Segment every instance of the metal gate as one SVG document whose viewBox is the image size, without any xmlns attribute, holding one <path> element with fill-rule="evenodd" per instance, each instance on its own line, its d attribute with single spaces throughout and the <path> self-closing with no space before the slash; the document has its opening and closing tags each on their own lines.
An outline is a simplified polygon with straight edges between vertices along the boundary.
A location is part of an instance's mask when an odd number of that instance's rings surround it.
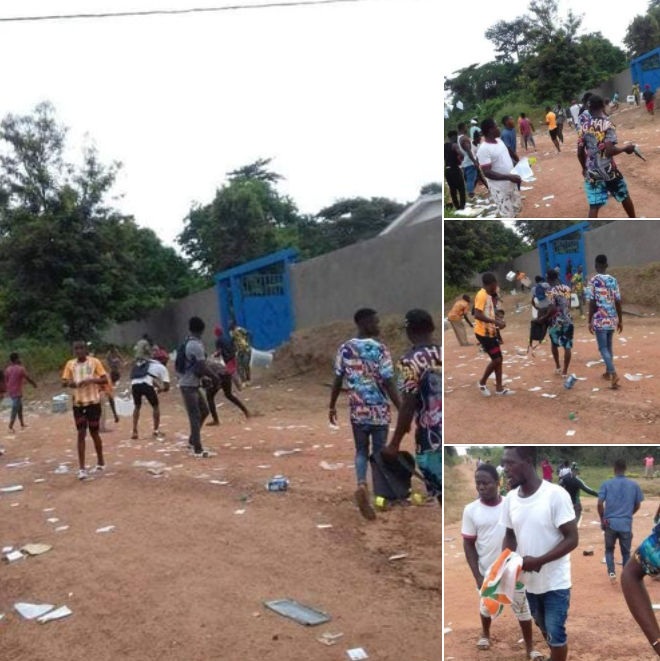
<svg viewBox="0 0 660 661">
<path fill-rule="evenodd" d="M 294 326 L 293 306 L 291 298 L 290 267 L 297 257 L 296 250 L 289 249 L 280 251 L 217 274 L 215 278 L 219 299 L 220 316 L 223 328 L 227 329 L 232 321 L 245 328 L 251 333 L 252 344 L 256 349 L 267 350 L 273 349 L 288 341 Z"/>
<path fill-rule="evenodd" d="M 588 273 L 586 261 L 584 233 L 589 230 L 589 222 L 585 221 L 538 240 L 538 245 L 541 271 L 543 275 L 552 269 L 559 269 L 561 281 L 566 283 L 566 273 L 576 273 L 578 265 L 582 265 L 584 274 Z"/>
</svg>

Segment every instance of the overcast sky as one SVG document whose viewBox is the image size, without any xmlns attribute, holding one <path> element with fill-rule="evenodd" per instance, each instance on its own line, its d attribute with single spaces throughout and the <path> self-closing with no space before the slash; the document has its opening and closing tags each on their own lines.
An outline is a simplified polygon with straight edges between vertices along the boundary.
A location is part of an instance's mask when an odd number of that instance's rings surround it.
<svg viewBox="0 0 660 661">
<path fill-rule="evenodd" d="M 438 132 L 442 93 L 438 33 L 440 0 L 367 0 L 354 4 L 228 12 L 182 16 L 0 24 L 0 60 L 4 62 L 0 114 L 29 112 L 39 101 L 50 100 L 70 132 L 73 157 L 79 158 L 86 133 L 93 138 L 103 161 L 118 160 L 125 164 L 114 191 L 125 196 L 116 204 L 171 244 L 182 228 L 182 221 L 193 201 L 209 203 L 227 171 L 262 157 L 273 157 L 273 168 L 286 177 L 280 188 L 292 196 L 303 212 L 314 213 L 339 197 L 381 195 L 404 201 L 414 201 L 422 184 L 440 180 L 439 156 L 430 139 Z M 210 6 L 239 4 L 230 0 L 2 0 L 0 16 Z M 243 4 L 259 4 L 258 0 L 243 0 Z"/>
<path fill-rule="evenodd" d="M 493 59 L 495 55 L 491 43 L 485 39 L 484 35 L 487 29 L 500 20 L 510 20 L 528 14 L 529 0 L 508 0 L 504 3 L 487 0 L 471 0 L 468 12 L 463 4 L 456 2 L 443 3 L 442 32 L 444 75 L 449 76 L 455 71 L 475 63 L 482 64 Z M 595 3 L 590 0 L 558 0 L 560 16 L 566 16 L 570 8 L 578 15 L 583 15 L 581 33 L 599 31 L 616 45 L 625 50 L 623 40 L 627 27 L 636 15 L 646 13 L 649 0 L 626 0 L 622 2 L 607 1 L 603 3 Z"/>
</svg>

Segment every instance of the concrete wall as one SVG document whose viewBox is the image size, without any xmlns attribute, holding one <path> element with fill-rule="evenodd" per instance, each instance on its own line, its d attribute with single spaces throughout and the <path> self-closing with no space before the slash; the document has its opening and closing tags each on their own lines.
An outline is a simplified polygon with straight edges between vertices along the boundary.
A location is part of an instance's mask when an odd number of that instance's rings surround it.
<svg viewBox="0 0 660 661">
<path fill-rule="evenodd" d="M 619 94 L 619 100 L 620 104 L 625 104 L 626 96 L 630 94 L 633 82 L 630 68 L 626 68 L 625 70 L 617 74 L 607 81 L 603 82 L 599 87 L 588 90 L 603 97 L 611 99 L 616 90 Z"/>
<path fill-rule="evenodd" d="M 439 309 L 441 305 L 442 275 L 442 221 L 432 221 L 396 231 L 295 265 L 292 270 L 295 322 L 297 330 L 340 320 L 350 319 L 359 307 L 371 307 L 384 314 L 403 313 L 413 307 Z"/>
<path fill-rule="evenodd" d="M 291 275 L 296 330 L 340 320 L 350 319 L 359 307 L 372 307 L 382 313 L 403 313 L 413 307 L 440 308 L 442 280 L 442 221 L 438 220 L 415 225 L 409 228 L 404 228 L 292 266 Z M 187 322 L 192 315 L 200 316 L 207 324 L 207 342 L 212 337 L 211 330 L 219 320 L 219 304 L 214 287 L 179 300 L 161 309 L 150 312 L 141 320 L 117 324 L 104 333 L 105 341 L 122 346 L 132 346 L 147 331 L 157 343 L 173 349 L 187 333 Z"/>
</svg>

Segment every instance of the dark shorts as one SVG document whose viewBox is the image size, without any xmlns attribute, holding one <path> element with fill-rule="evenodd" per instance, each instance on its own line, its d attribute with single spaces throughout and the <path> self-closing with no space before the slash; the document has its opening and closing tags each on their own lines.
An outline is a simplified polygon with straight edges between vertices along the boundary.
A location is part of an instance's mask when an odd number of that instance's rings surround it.
<svg viewBox="0 0 660 661">
<path fill-rule="evenodd" d="M 120 373 L 117 371 L 111 371 L 110 376 L 113 385 L 115 385 L 120 379 Z"/>
<path fill-rule="evenodd" d="M 573 343 L 574 327 L 572 323 L 567 324 L 559 324 L 550 328 L 549 333 L 553 346 L 562 347 L 567 350 L 572 349 Z"/>
<path fill-rule="evenodd" d="M 486 353 L 493 359 L 499 358 L 502 356 L 500 346 L 500 340 L 496 337 L 492 337 L 482 336 L 474 334 Z"/>
<path fill-rule="evenodd" d="M 558 132 L 558 128 L 554 128 L 556 129 L 551 129 L 549 132 L 551 139 L 553 139 L 557 138 Z"/>
<path fill-rule="evenodd" d="M 542 342 L 545 338 L 547 331 L 547 325 L 544 323 L 538 323 L 535 321 L 530 322 L 530 334 L 529 338 L 530 342 L 535 341 Z"/>
<path fill-rule="evenodd" d="M 143 397 L 146 398 L 149 403 L 153 408 L 158 407 L 159 403 L 158 396 L 154 387 L 146 383 L 141 383 L 132 385 L 132 394 L 135 407 L 140 409 Z"/>
<path fill-rule="evenodd" d="M 86 429 L 88 426 L 90 430 L 98 430 L 99 428 L 102 409 L 101 408 L 101 403 L 84 406 L 73 406 L 73 414 L 76 427 L 79 430 Z"/>
</svg>

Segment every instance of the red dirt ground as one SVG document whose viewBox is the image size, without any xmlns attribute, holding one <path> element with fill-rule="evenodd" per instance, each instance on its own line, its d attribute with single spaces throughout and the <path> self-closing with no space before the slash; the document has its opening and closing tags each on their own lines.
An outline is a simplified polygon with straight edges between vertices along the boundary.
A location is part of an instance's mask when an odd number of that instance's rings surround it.
<svg viewBox="0 0 660 661">
<path fill-rule="evenodd" d="M 605 565 L 601 563 L 604 556 L 603 536 L 599 526 L 591 523 L 598 520 L 595 498 L 584 497 L 582 522 L 579 531 L 579 547 L 571 554 L 572 578 L 573 583 L 567 629 L 570 659 L 584 661 L 639 661 L 657 658 L 629 613 L 619 585 L 610 584 Z M 444 567 L 445 625 L 453 630 L 444 637 L 446 661 L 523 661 L 525 657 L 519 625 L 508 607 L 492 624 L 491 633 L 492 648 L 488 651 L 477 651 L 476 644 L 480 630 L 477 595 L 474 589 L 474 580 L 464 557 L 459 522 L 445 525 Z M 649 499 L 642 503 L 640 510 L 634 517 L 633 534 L 633 548 L 649 534 L 652 527 L 652 520 L 658 505 L 657 499 Z M 646 579 L 646 583 L 653 603 L 660 603 L 660 583 Z M 547 649 L 538 630 L 534 627 L 534 648 L 546 655 Z M 471 470 L 465 465 L 460 468 L 467 480 L 472 480 Z M 582 556 L 582 550 L 593 546 L 594 556 Z M 475 493 L 466 493 L 465 504 L 475 497 Z M 621 562 L 620 552 L 617 547 L 614 560 Z"/>
<path fill-rule="evenodd" d="M 447 332 L 444 347 L 445 398 L 445 442 L 450 444 L 537 443 L 568 443 L 579 444 L 602 443 L 658 443 L 660 439 L 660 414 L 656 405 L 660 399 L 660 319 L 632 317 L 624 314 L 624 333 L 614 338 L 615 366 L 621 378 L 621 390 L 611 391 L 601 376 L 604 369 L 602 364 L 586 367 L 587 362 L 601 360 L 595 340 L 588 331 L 587 324 L 574 311 L 575 333 L 573 356 L 569 371 L 586 380 L 577 382 L 571 390 L 565 390 L 561 377 L 554 374 L 554 363 L 547 338 L 534 359 L 525 357 L 531 316 L 529 307 L 515 314 L 516 303 L 528 304 L 528 296 L 504 297 L 507 327 L 502 331 L 505 381 L 515 394 L 508 397 L 482 397 L 476 385 L 489 361 L 475 346 L 459 347 L 451 327 Z M 626 373 L 644 375 L 640 381 L 631 382 L 622 377 Z M 576 430 L 575 436 L 565 436 L 568 430 Z M 541 391 L 529 392 L 530 388 L 539 386 Z M 543 397 L 543 393 L 554 394 L 556 398 Z M 577 420 L 569 420 L 570 413 L 576 414 Z M 494 378 L 488 383 L 494 393 Z"/>
<path fill-rule="evenodd" d="M 72 415 L 53 415 L 37 407 L 28 417 L 29 429 L 0 440 L 7 452 L 0 460 L 0 486 L 24 484 L 24 492 L 0 495 L 0 547 L 38 541 L 54 545 L 51 552 L 0 567 L 1 658 L 10 661 L 209 661 L 213 660 L 242 661 L 340 661 L 351 647 L 365 647 L 370 659 L 385 661 L 435 661 L 439 658 L 441 605 L 440 511 L 437 505 L 402 508 L 380 514 L 375 524 L 362 519 L 353 504 L 353 452 L 345 409 L 341 415 L 341 431 L 331 432 L 325 419 L 329 392 L 318 377 L 311 375 L 280 381 L 266 380 L 238 395 L 262 415 L 247 422 L 225 403 L 220 410 L 221 428 L 205 428 L 204 443 L 219 454 L 207 461 L 189 458 L 180 437 L 188 429 L 177 391 L 164 395 L 162 406 L 167 439 L 163 444 L 148 440 L 149 421 L 141 419 L 142 441 L 129 441 L 130 423 L 125 417 L 104 439 L 109 474 L 82 484 L 72 474 L 58 475 L 52 472 L 61 461 L 76 467 Z M 323 610 L 333 617 L 329 624 L 309 629 L 264 609 L 263 600 L 290 597 Z M 15 601 L 67 605 L 75 612 L 71 618 L 43 625 L 23 620 L 12 608 Z M 289 493 L 270 493 L 264 488 L 268 477 L 283 473 L 292 480 Z M 161 460 L 169 468 L 158 479 L 132 464 L 137 460 Z M 316 640 L 325 631 L 345 634 L 336 646 L 326 647 Z M 318 466 L 321 460 L 345 463 L 340 470 L 326 471 Z M 275 458 L 274 450 L 300 448 L 301 453 Z M 115 524 L 115 531 L 96 535 L 96 528 Z M 28 466 L 8 468 L 6 464 L 29 459 Z M 404 560 L 389 562 L 389 555 L 408 553 Z M 210 484 L 209 479 L 229 480 L 228 486 Z M 60 525 L 70 525 L 67 531 L 54 532 Z M 54 394 L 38 391 L 42 399 Z M 331 529 L 316 529 L 327 522 Z"/>
</svg>

